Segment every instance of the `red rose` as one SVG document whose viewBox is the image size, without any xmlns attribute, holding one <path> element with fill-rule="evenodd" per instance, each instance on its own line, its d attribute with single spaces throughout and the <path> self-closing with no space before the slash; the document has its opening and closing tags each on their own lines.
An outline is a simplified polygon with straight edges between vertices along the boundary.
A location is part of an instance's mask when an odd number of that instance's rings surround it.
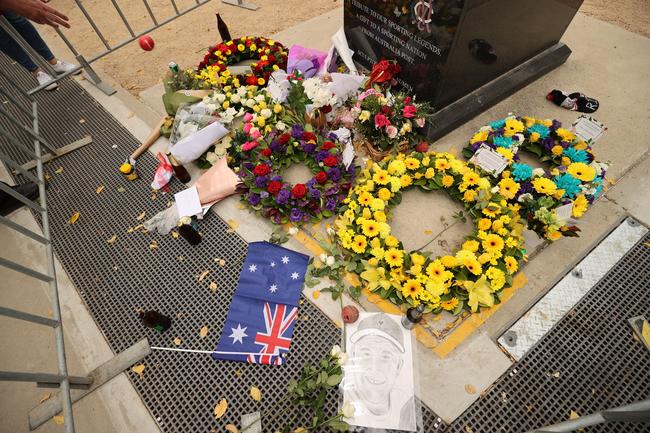
<svg viewBox="0 0 650 433">
<path fill-rule="evenodd" d="M 405 118 L 410 118 L 415 117 L 415 116 L 417 112 L 417 108 L 413 105 L 406 105 L 403 107 L 403 111 L 402 113 Z"/>
<path fill-rule="evenodd" d="M 290 140 L 291 136 L 289 133 L 284 133 L 278 137 L 278 142 L 282 145 L 284 145 Z"/>
<path fill-rule="evenodd" d="M 331 105 L 325 105 L 319 109 L 321 113 L 326 114 L 331 112 L 332 110 L 332 109 Z"/>
<path fill-rule="evenodd" d="M 292 197 L 297 199 L 301 199 L 302 198 L 306 195 L 307 191 L 307 187 L 303 184 L 296 184 L 292 189 Z"/>
<path fill-rule="evenodd" d="M 264 176 L 268 174 L 270 172 L 270 168 L 265 164 L 259 164 L 253 169 L 253 173 L 257 176 Z"/>
<path fill-rule="evenodd" d="M 335 145 L 334 143 L 330 141 L 327 141 L 323 143 L 322 148 L 323 151 L 327 151 L 335 147 Z"/>
<path fill-rule="evenodd" d="M 271 156 L 272 152 L 271 149 L 267 148 L 266 148 L 262 150 L 261 153 L 263 156 L 267 157 Z"/>
<path fill-rule="evenodd" d="M 316 136 L 313 132 L 305 131 L 302 134 L 302 138 L 307 141 L 312 140 L 316 141 Z"/>
<path fill-rule="evenodd" d="M 267 187 L 267 191 L 274 196 L 278 194 L 282 187 L 282 183 L 278 181 L 270 181 Z"/>
<path fill-rule="evenodd" d="M 335 156 L 331 155 L 327 157 L 326 157 L 323 162 L 326 166 L 331 167 L 337 164 L 338 162 L 337 158 Z"/>
<path fill-rule="evenodd" d="M 315 175 L 315 180 L 320 184 L 324 184 L 327 180 L 328 176 L 326 175 L 328 174 L 323 171 L 321 171 Z"/>
<path fill-rule="evenodd" d="M 251 75 L 247 77 L 246 80 L 245 79 L 247 85 L 257 85 L 258 83 L 257 79 L 255 76 Z"/>
<path fill-rule="evenodd" d="M 382 106 L 380 109 L 380 110 L 383 114 L 390 115 L 392 114 L 392 109 L 390 107 L 386 106 Z"/>
<path fill-rule="evenodd" d="M 272 63 L 275 62 L 276 59 L 274 55 L 273 56 L 272 54 L 267 56 L 268 58 L 268 62 Z"/>
</svg>

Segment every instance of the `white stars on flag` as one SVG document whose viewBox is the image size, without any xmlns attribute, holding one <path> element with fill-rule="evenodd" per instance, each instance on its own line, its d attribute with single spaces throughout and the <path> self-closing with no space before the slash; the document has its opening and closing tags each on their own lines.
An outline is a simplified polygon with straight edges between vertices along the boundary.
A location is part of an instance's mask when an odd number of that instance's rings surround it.
<svg viewBox="0 0 650 433">
<path fill-rule="evenodd" d="M 288 256 L 284 256 L 281 258 L 281 262 L 284 264 L 288 264 L 290 260 Z"/>
<path fill-rule="evenodd" d="M 273 260 L 270 264 L 271 268 L 273 268 L 277 265 L 276 264 Z"/>
<path fill-rule="evenodd" d="M 291 275 L 291 279 L 293 280 L 297 280 L 299 278 L 299 274 L 297 272 L 293 272 Z"/>
<path fill-rule="evenodd" d="M 249 267 L 249 272 L 253 273 L 256 272 L 257 268 L 258 267 L 254 264 L 251 264 Z"/>
<path fill-rule="evenodd" d="M 278 289 L 277 285 L 276 284 L 272 284 L 269 289 L 270 292 L 272 293 L 276 293 Z"/>
<path fill-rule="evenodd" d="M 237 328 L 231 328 L 232 332 L 229 336 L 229 337 L 233 339 L 233 344 L 237 342 L 241 344 L 243 344 L 243 338 L 248 336 L 245 332 L 247 328 L 246 326 L 242 328 L 240 324 L 238 322 Z"/>
</svg>

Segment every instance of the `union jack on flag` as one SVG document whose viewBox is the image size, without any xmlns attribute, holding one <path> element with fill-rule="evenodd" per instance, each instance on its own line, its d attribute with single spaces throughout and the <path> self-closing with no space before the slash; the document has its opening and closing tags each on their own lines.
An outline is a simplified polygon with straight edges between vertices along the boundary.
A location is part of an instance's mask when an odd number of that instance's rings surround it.
<svg viewBox="0 0 650 433">
<path fill-rule="evenodd" d="M 285 354 L 289 351 L 294 326 L 298 310 L 298 302 L 301 292 L 308 261 L 308 256 L 265 242 L 251 243 L 219 342 L 215 351 L 212 355 L 214 359 L 220 359 L 262 364 L 281 365 Z"/>
</svg>

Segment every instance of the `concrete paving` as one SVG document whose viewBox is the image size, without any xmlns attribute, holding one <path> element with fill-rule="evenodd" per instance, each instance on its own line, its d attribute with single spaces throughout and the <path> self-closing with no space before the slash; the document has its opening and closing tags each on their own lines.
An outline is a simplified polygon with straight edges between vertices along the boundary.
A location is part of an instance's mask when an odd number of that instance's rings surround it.
<svg viewBox="0 0 650 433">
<path fill-rule="evenodd" d="M 650 97 L 646 74 L 650 67 L 650 39 L 631 33 L 609 24 L 578 14 L 562 40 L 574 50 L 568 62 L 439 140 L 433 149 L 458 152 L 479 127 L 512 111 L 524 115 L 557 118 L 569 125 L 578 115 L 553 105 L 543 98 L 550 89 L 579 90 L 598 99 L 602 105 L 594 116 L 608 126 L 607 134 L 594 146 L 598 159 L 612 161 L 608 177 L 615 184 L 581 221 L 582 235 L 577 239 L 564 239 L 544 248 L 530 260 L 523 270 L 530 281 L 491 315 L 481 327 L 467 338 L 447 357 L 442 359 L 419 343 L 418 352 L 419 396 L 448 423 L 456 418 L 512 364 L 495 343 L 496 338 L 558 279 L 627 213 L 646 223 L 650 224 L 650 207 L 646 192 L 650 180 L 648 111 L 644 109 Z M 86 403 L 96 411 L 84 421 L 86 407 L 78 405 L 79 423 L 104 420 L 103 428 L 78 431 L 128 431 L 129 422 L 137 421 L 137 431 L 156 431 L 155 424 L 124 376 L 110 384 L 112 392 L 102 390 L 96 395 L 109 397 L 101 401 L 88 396 Z M 420 197 L 418 192 L 410 192 L 396 211 L 393 226 L 407 246 L 416 247 L 422 244 L 424 230 L 432 230 L 431 238 L 441 231 L 460 207 L 442 196 Z M 87 90 L 139 139 L 143 139 L 161 114 L 160 85 L 141 93 L 139 100 L 122 90 L 112 97 L 107 97 L 85 82 Z M 108 356 L 106 344 L 68 280 L 63 301 L 70 358 L 80 354 L 95 353 L 84 365 L 84 371 L 92 368 Z M 287 45 L 295 43 L 325 50 L 329 49 L 329 36 L 341 26 L 343 12 L 339 9 L 286 30 L 273 37 Z M 224 220 L 236 220 L 239 224 L 237 231 L 248 241 L 267 240 L 273 228 L 270 223 L 243 210 L 237 197 L 230 197 L 213 208 Z M 39 400 L 31 394 L 11 399 L 11 409 L 5 412 L 3 401 L 2 418 L 11 418 L 12 432 L 20 430 L 27 410 Z M 435 253 L 456 246 L 465 228 L 458 225 L 444 234 L 445 243 L 431 245 Z M 313 301 L 334 320 L 338 320 L 340 305 L 324 295 Z M 7 323 L 8 336 L 12 340 L 17 335 L 33 336 L 18 326 Z M 309 252 L 299 235 L 287 244 L 289 248 Z M 3 396 L 26 385 L 0 385 Z M 2 363 L 20 360 L 17 354 L 2 354 Z M 409 217 L 415 214 L 432 215 L 413 225 Z M 33 261 L 30 250 L 17 248 L 17 255 Z M 27 293 L 13 293 L 18 303 L 27 303 Z M 128 396 L 117 403 L 109 396 L 117 394 Z M 151 151 L 164 148 L 166 142 L 162 138 Z M 363 301 L 363 307 L 370 310 L 378 307 Z M 48 352 L 39 349 L 38 356 L 45 359 Z M 20 218 L 32 219 L 28 213 L 22 211 Z M 0 232 L 0 239 L 11 239 L 5 232 Z"/>
</svg>

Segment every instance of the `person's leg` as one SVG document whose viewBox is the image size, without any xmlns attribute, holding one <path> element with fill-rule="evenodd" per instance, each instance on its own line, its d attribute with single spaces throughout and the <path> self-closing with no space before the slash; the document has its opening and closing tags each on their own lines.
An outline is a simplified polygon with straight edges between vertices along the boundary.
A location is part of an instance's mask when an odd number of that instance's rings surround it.
<svg viewBox="0 0 650 433">
<path fill-rule="evenodd" d="M 0 50 L 7 55 L 20 64 L 31 73 L 36 73 L 39 69 L 38 67 L 25 52 L 4 29 L 0 28 Z M 4 12 L 5 16 L 9 15 L 9 12 Z"/>
<path fill-rule="evenodd" d="M 4 14 L 7 19 L 16 30 L 29 44 L 37 52 L 47 61 L 53 64 L 56 63 L 56 59 L 51 51 L 34 26 L 27 19 L 20 15 L 6 11 Z"/>
</svg>

